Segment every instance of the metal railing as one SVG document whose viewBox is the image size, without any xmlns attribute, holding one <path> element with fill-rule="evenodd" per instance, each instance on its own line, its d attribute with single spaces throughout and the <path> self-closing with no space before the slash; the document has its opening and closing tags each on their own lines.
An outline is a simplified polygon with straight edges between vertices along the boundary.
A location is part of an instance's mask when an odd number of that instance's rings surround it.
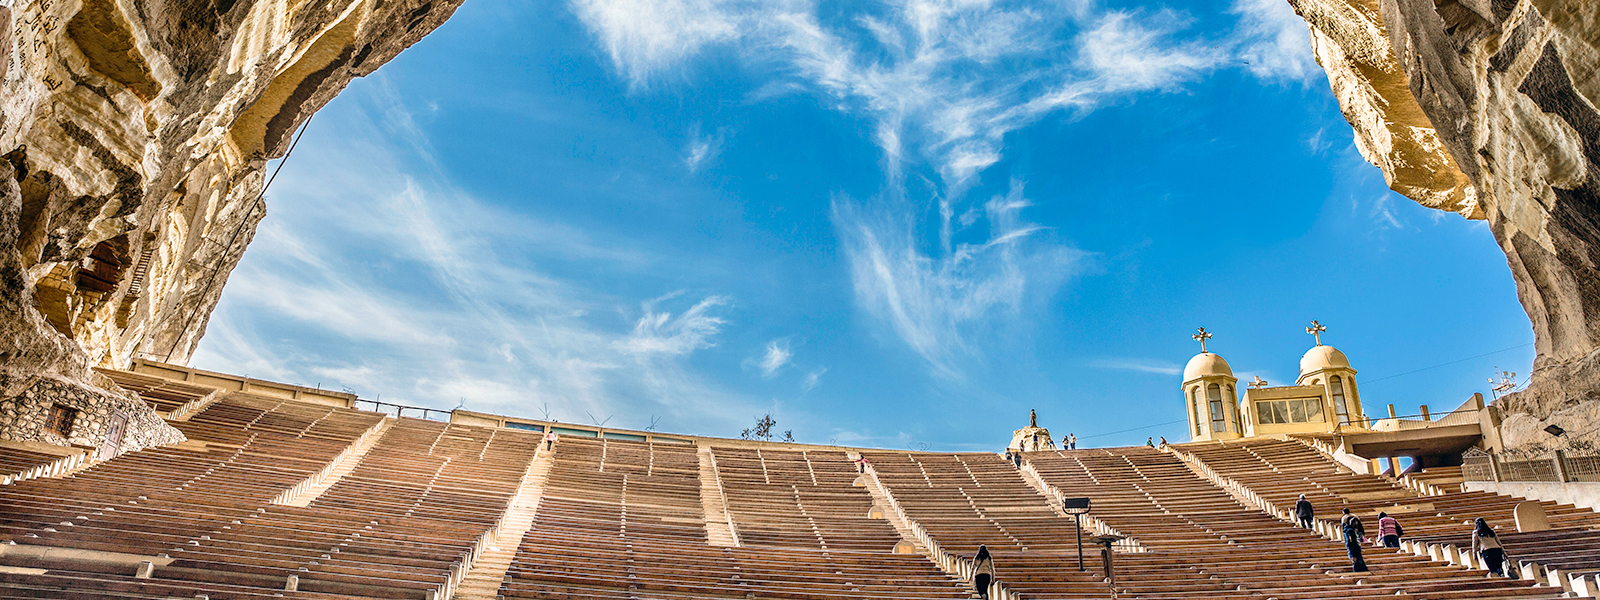
<svg viewBox="0 0 1600 600">
<path fill-rule="evenodd" d="M 359 408 L 363 405 L 372 405 L 372 412 L 391 414 L 397 417 L 405 417 L 407 410 L 419 414 L 420 418 L 441 421 L 450 421 L 450 416 L 453 411 L 423 407 L 390 403 L 380 401 L 357 398 L 353 402 L 355 408 Z"/>
<path fill-rule="evenodd" d="M 1497 454 L 1474 449 L 1463 455 L 1462 476 L 1468 481 L 1505 482 L 1600 482 L 1600 456 L 1566 456 L 1564 451 L 1556 450 L 1553 457 L 1527 460 L 1504 460 Z"/>
<path fill-rule="evenodd" d="M 1379 417 L 1375 416 L 1364 416 L 1360 418 L 1346 419 L 1344 423 L 1350 425 L 1362 425 L 1369 429 L 1375 429 L 1378 422 L 1387 420 L 1398 421 L 1412 421 L 1437 423 L 1453 415 L 1465 413 L 1478 413 L 1481 409 L 1475 408 L 1469 408 L 1440 413 L 1432 412 L 1426 412 L 1408 415 L 1386 416 Z"/>
</svg>

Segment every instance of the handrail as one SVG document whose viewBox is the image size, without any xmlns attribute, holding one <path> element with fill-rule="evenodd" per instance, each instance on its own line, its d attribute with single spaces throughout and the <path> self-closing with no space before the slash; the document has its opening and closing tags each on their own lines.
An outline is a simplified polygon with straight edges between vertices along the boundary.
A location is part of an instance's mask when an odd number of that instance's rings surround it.
<svg viewBox="0 0 1600 600">
<path fill-rule="evenodd" d="M 913 534 L 928 552 L 931 558 L 941 569 L 965 582 L 972 581 L 975 568 L 974 560 L 947 551 L 916 521 L 910 517 L 898 502 L 889 488 L 882 483 L 873 465 L 869 463 L 863 467 L 863 473 L 870 476 L 896 514 L 911 530 Z M 991 582 L 988 597 L 998 600 L 1023 600 L 1023 596 L 995 580 Z"/>
<path fill-rule="evenodd" d="M 352 404 L 359 404 L 364 403 L 373 405 L 373 412 L 388 414 L 390 411 L 382 407 L 392 407 L 394 417 L 405 417 L 404 412 L 409 410 L 422 412 L 422 419 L 449 421 L 453 411 L 447 410 L 385 402 L 360 398 L 356 398 Z M 431 416 L 432 413 L 439 413 L 445 416 L 441 419 L 436 419 Z"/>
<path fill-rule="evenodd" d="M 715 453 L 706 445 L 708 457 L 711 463 L 712 471 L 718 487 L 718 492 L 722 498 L 723 516 L 725 520 L 735 547 L 742 547 L 742 542 L 740 538 L 730 509 L 727 495 L 720 474 L 720 469 L 717 464 Z"/>
<path fill-rule="evenodd" d="M 1379 421 L 1392 419 L 1398 421 L 1408 419 L 1415 419 L 1420 418 L 1427 422 L 1437 422 L 1441 421 L 1445 418 L 1460 413 L 1476 413 L 1483 409 L 1475 408 L 1467 409 L 1458 409 L 1441 413 L 1420 413 L 1409 415 L 1404 415 L 1377 417 L 1363 415 L 1359 420 L 1367 422 L 1367 428 L 1371 429 L 1374 424 Z M 1351 420 L 1347 419 L 1348 423 L 1353 424 L 1358 420 Z"/>
</svg>

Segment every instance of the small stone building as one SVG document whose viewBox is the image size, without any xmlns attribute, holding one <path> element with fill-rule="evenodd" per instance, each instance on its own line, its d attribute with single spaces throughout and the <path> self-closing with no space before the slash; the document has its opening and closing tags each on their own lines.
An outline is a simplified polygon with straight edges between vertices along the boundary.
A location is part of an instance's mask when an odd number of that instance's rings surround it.
<svg viewBox="0 0 1600 600">
<path fill-rule="evenodd" d="M 136 395 L 125 391 L 120 393 L 90 387 L 63 379 L 42 376 L 17 396 L 0 400 L 0 439 L 18 442 L 33 442 L 77 448 L 94 453 L 93 459 L 102 460 L 127 452 L 185 441 L 185 435 L 166 423 L 160 414 Z"/>
</svg>

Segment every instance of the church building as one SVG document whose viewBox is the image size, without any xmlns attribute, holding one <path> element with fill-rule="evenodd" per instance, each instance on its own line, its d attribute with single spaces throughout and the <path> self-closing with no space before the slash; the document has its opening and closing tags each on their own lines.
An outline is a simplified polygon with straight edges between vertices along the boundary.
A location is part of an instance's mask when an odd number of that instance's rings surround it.
<svg viewBox="0 0 1600 600">
<path fill-rule="evenodd" d="M 1327 329 L 1314 320 L 1306 332 L 1314 336 L 1315 345 L 1302 356 L 1298 378 L 1293 386 L 1272 386 L 1258 377 L 1244 393 L 1242 404 L 1238 399 L 1235 377 L 1229 364 L 1220 356 L 1207 350 L 1206 342 L 1213 335 L 1202 328 L 1192 337 L 1202 343 L 1202 352 L 1191 359 L 1184 369 L 1182 386 L 1192 441 L 1217 441 L 1278 434 L 1330 433 L 1368 428 L 1360 400 L 1355 377 L 1357 373 L 1341 350 L 1320 343 L 1320 335 Z"/>
</svg>

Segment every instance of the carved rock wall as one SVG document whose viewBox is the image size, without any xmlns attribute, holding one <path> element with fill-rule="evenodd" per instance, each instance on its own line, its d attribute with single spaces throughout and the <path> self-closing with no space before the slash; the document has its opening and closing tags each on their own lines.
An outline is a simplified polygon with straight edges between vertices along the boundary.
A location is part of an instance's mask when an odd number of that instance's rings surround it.
<svg viewBox="0 0 1600 600">
<path fill-rule="evenodd" d="M 1536 335 L 1537 358 L 1529 387 L 1497 402 L 1507 418 L 1501 434 L 1508 448 L 1540 445 L 1543 422 L 1591 413 L 1600 399 L 1600 172 L 1600 50 L 1600 3 L 1592 0 L 1288 0 L 1311 26 L 1313 46 L 1365 157 L 1383 170 L 1390 187 L 1424 205 L 1487 220 L 1507 259 Z M 1573 431 L 1574 439 L 1600 439 L 1600 428 Z"/>
<path fill-rule="evenodd" d="M 443 23 L 460 3 L 455 0 L 0 0 L 0 215 L 0 399 L 16 396 L 45 376 L 92 385 L 90 366 L 126 366 L 135 355 L 182 364 L 194 349 L 230 272 L 242 255 L 266 209 L 261 193 L 267 161 L 285 154 L 294 131 L 354 78 L 370 73 Z"/>
</svg>

